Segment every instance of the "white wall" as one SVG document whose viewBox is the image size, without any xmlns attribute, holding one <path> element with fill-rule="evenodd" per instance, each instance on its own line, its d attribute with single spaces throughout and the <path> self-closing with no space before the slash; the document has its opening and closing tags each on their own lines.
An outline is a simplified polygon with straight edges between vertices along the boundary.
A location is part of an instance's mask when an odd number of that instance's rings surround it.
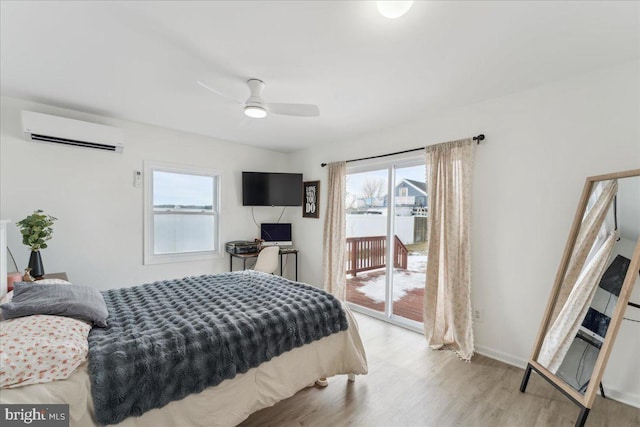
<svg viewBox="0 0 640 427">
<path fill-rule="evenodd" d="M 472 136 L 483 132 L 487 138 L 476 150 L 474 173 L 472 212 L 472 297 L 474 306 L 484 310 L 484 321 L 475 325 L 476 347 L 478 351 L 523 367 L 532 350 L 539 325 L 560 260 L 585 178 L 594 175 L 640 167 L 640 63 L 636 61 L 508 96 L 461 108 L 373 134 L 312 148 L 292 155 L 291 162 L 303 168 L 306 178 L 321 180 L 321 216 L 319 220 L 297 219 L 295 227 L 303 228 L 307 239 L 297 242 L 304 256 L 301 265 L 301 279 L 310 283 L 321 283 L 322 229 L 327 200 L 327 174 L 320 163 L 388 153 Z M 628 380 L 640 378 L 640 357 L 620 365 L 609 364 L 604 381 L 611 395 L 640 407 L 640 382 Z M 618 353 L 639 354 L 636 346 L 621 339 L 615 345 L 611 360 L 616 360 Z M 636 337 L 640 335 L 640 323 L 623 325 L 624 330 L 635 328 Z"/>
<path fill-rule="evenodd" d="M 285 154 L 175 131 L 71 111 L 9 98 L 2 98 L 0 142 L 1 171 L 0 196 L 0 218 L 14 220 L 8 227 L 8 243 L 21 270 L 28 264 L 28 248 L 22 244 L 16 222 L 39 208 L 58 218 L 54 226 L 54 236 L 42 254 L 46 273 L 65 271 L 73 282 L 104 289 L 126 286 L 164 279 L 226 271 L 229 267 L 228 254 L 214 261 L 164 264 L 143 266 L 143 189 L 133 187 L 133 170 L 143 170 L 143 160 L 150 160 L 213 168 L 221 171 L 221 242 L 260 237 L 251 217 L 251 208 L 241 206 L 241 170 L 286 171 L 287 158 Z M 120 127 L 125 131 L 126 145 L 122 154 L 24 141 L 20 118 L 20 110 L 28 110 Z M 278 208 L 254 208 L 257 223 L 275 221 L 282 210 Z M 290 208 L 284 215 L 285 220 L 294 213 Z"/>
</svg>

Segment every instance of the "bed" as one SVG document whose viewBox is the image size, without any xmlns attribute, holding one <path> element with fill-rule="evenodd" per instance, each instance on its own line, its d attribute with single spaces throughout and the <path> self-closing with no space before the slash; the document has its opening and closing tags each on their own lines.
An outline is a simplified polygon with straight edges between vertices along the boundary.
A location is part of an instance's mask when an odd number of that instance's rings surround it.
<svg viewBox="0 0 640 427">
<path fill-rule="evenodd" d="M 216 385 L 207 387 L 178 400 L 173 400 L 159 408 L 144 410 L 140 416 L 130 416 L 115 424 L 121 426 L 231 426 L 239 423 L 255 411 L 272 405 L 306 387 L 311 386 L 320 378 L 344 374 L 352 379 L 354 375 L 368 373 L 365 353 L 355 320 L 347 307 L 339 303 L 348 327 L 302 345 L 290 344 L 292 348 L 274 356 L 254 367 L 247 366 L 231 378 L 224 379 Z M 38 404 L 68 403 L 70 407 L 70 426 L 86 426 L 103 425 L 96 421 L 92 391 L 96 386 L 95 373 L 90 376 L 90 369 L 95 370 L 97 357 L 90 356 L 89 362 L 84 362 L 68 379 L 41 384 L 35 384 L 2 390 L 0 400 L 3 404 L 22 403 Z M 307 288 L 317 289 L 258 272 L 240 272 L 209 276 L 228 280 L 267 280 L 268 287 Z M 290 306 L 301 305 L 294 298 L 286 307 L 287 313 Z M 114 324 L 113 314 L 110 307 L 110 322 Z M 166 316 L 165 311 L 159 310 L 161 316 Z M 98 333 L 88 341 L 96 340 Z M 248 304 L 256 304 L 250 298 Z M 143 299 L 150 299 L 145 293 Z M 303 335 L 302 341 L 309 341 Z"/>
</svg>

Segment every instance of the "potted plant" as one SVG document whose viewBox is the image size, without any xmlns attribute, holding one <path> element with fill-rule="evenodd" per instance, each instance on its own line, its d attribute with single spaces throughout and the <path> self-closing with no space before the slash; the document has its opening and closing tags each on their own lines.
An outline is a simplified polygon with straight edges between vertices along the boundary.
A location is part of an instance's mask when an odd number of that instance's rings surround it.
<svg viewBox="0 0 640 427">
<path fill-rule="evenodd" d="M 19 228 L 22 235 L 24 245 L 30 247 L 31 251 L 28 267 L 31 268 L 31 275 L 36 279 L 44 276 L 44 270 L 40 253 L 40 250 L 47 248 L 47 241 L 51 239 L 53 231 L 52 225 L 57 218 L 44 214 L 42 210 L 36 210 L 33 214 L 16 223 Z"/>
</svg>

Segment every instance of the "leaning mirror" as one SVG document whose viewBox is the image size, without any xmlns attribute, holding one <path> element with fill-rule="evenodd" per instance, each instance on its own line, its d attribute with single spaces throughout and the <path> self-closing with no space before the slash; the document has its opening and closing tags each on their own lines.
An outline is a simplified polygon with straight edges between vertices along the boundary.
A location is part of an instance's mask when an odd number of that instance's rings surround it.
<svg viewBox="0 0 640 427">
<path fill-rule="evenodd" d="M 640 169 L 623 172 L 593 177 L 587 179 L 564 253 L 541 325 L 532 356 L 527 366 L 520 390 L 525 391 L 532 370 L 538 373 L 580 407 L 581 411 L 575 425 L 583 427 L 598 389 L 604 394 L 600 381 L 634 285 L 640 274 Z"/>
</svg>

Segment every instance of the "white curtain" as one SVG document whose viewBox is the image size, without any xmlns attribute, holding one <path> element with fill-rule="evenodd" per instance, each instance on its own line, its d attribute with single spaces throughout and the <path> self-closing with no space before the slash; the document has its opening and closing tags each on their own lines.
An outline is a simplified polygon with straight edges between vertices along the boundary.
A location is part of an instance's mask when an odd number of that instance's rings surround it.
<svg viewBox="0 0 640 427">
<path fill-rule="evenodd" d="M 615 233 L 612 226 L 605 221 L 614 197 L 617 192 L 617 181 L 613 180 L 598 183 L 591 195 L 586 212 L 583 218 L 576 242 L 554 311 L 555 319 L 546 334 L 538 357 L 538 362 L 554 374 L 562 363 L 582 323 L 594 296 L 599 282 L 608 264 L 615 242 Z"/>
<path fill-rule="evenodd" d="M 343 302 L 346 297 L 346 266 L 345 261 L 346 233 L 345 203 L 346 189 L 346 162 L 328 163 L 328 199 L 324 226 L 322 267 L 323 275 L 323 288 Z"/>
<path fill-rule="evenodd" d="M 617 191 L 617 181 L 602 181 L 595 184 L 587 204 L 573 251 L 555 306 L 551 321 L 555 320 L 566 301 L 584 267 L 602 244 L 613 228 L 613 219 L 611 218 L 607 224 L 605 220 L 610 210 L 609 208 Z"/>
<path fill-rule="evenodd" d="M 474 352 L 474 341 L 472 325 L 470 269 L 470 206 L 474 145 L 472 138 L 426 147 L 426 162 L 428 198 L 428 247 L 427 274 L 424 301 L 424 326 L 426 338 L 432 349 L 439 349 L 445 346 L 457 352 L 460 358 L 469 362 Z"/>
</svg>

